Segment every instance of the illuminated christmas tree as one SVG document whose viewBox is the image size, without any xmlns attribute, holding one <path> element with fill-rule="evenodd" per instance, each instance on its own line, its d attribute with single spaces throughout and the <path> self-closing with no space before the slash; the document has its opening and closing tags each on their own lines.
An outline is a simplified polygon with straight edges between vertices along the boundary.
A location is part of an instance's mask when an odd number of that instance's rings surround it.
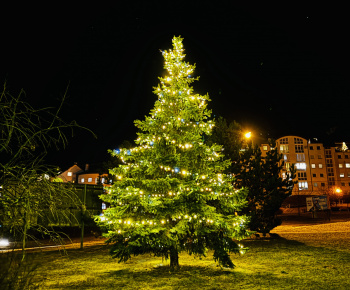
<svg viewBox="0 0 350 290">
<path fill-rule="evenodd" d="M 158 98 L 154 107 L 144 121 L 134 121 L 139 130 L 135 149 L 117 149 L 110 152 L 124 163 L 111 171 L 117 178 L 109 193 L 101 198 L 111 205 L 98 220 L 100 225 L 108 231 L 108 242 L 112 244 L 111 253 L 114 258 L 118 258 L 119 262 L 126 261 L 133 255 L 149 253 L 168 259 L 170 257 L 170 270 L 179 268 L 178 254 L 184 251 L 190 254 L 205 255 L 209 249 L 213 250 L 213 258 L 225 267 L 233 267 L 229 253 L 243 253 L 245 248 L 235 242 L 247 236 L 247 231 L 245 227 L 246 217 L 236 214 L 246 203 L 246 191 L 234 189 L 232 176 L 223 175 L 224 170 L 230 165 L 230 160 L 223 160 L 222 146 L 216 144 L 209 146 L 204 143 L 204 136 L 211 133 L 214 123 L 210 119 L 211 111 L 207 109 L 208 95 L 195 94 L 191 85 L 196 78 L 192 77 L 195 66 L 184 61 L 182 38 L 173 37 L 173 50 L 162 51 L 168 76 L 158 78 L 160 82 L 154 91 Z"/>
</svg>

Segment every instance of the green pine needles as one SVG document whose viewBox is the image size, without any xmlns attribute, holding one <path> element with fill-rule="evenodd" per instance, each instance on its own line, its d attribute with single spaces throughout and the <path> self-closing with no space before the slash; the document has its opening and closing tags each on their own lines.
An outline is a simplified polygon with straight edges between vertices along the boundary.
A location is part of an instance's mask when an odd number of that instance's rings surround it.
<svg viewBox="0 0 350 290">
<path fill-rule="evenodd" d="M 191 83 L 197 79 L 192 77 L 195 66 L 184 61 L 182 38 L 174 36 L 172 50 L 162 52 L 165 60 L 165 68 L 169 74 L 165 77 L 159 77 L 160 83 L 154 91 L 158 98 L 154 107 L 144 121 L 134 121 L 139 130 L 135 148 L 110 150 L 111 154 L 121 159 L 123 164 L 111 170 L 117 180 L 108 193 L 100 198 L 111 205 L 97 221 L 107 231 L 108 243 L 112 244 L 111 253 L 114 258 L 118 258 L 119 262 L 128 260 L 133 255 L 149 253 L 169 259 L 171 270 L 179 268 L 178 253 L 185 251 L 190 254 L 205 255 L 209 249 L 213 250 L 214 259 L 221 265 L 227 267 L 234 267 L 229 255 L 231 253 L 243 253 L 245 248 L 235 242 L 244 238 L 249 234 L 246 229 L 247 217 L 236 214 L 246 205 L 246 191 L 233 188 L 233 177 L 222 172 L 230 165 L 230 160 L 223 160 L 222 146 L 215 144 L 210 146 L 204 143 L 203 136 L 211 134 L 214 123 L 210 118 L 212 112 L 207 109 L 208 95 L 199 95 L 194 93 Z"/>
</svg>

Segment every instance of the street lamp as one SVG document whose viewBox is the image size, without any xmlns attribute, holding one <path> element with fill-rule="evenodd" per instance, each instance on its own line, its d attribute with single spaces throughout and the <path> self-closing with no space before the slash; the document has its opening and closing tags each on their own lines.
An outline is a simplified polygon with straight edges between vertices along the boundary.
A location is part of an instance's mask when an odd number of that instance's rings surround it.
<svg viewBox="0 0 350 290">
<path fill-rule="evenodd" d="M 0 247 L 5 247 L 9 246 L 9 241 L 6 239 L 1 238 L 0 241 Z"/>
<path fill-rule="evenodd" d="M 247 132 L 243 134 L 245 141 L 247 147 L 249 147 L 250 142 L 251 142 L 251 146 L 253 145 L 252 136 L 252 132 L 248 131 L 250 132 Z"/>
</svg>

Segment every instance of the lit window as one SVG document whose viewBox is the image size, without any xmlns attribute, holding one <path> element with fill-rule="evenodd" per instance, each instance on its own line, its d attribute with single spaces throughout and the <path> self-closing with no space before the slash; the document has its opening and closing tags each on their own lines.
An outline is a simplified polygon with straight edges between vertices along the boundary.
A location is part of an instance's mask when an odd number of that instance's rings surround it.
<svg viewBox="0 0 350 290">
<path fill-rule="evenodd" d="M 344 173 L 340 173 L 340 177 L 343 178 L 344 177 Z"/>
<path fill-rule="evenodd" d="M 288 159 L 288 155 L 286 154 L 282 155 L 284 156 L 284 160 L 287 161 Z"/>
<path fill-rule="evenodd" d="M 311 168 L 316 168 L 316 164 L 311 164 Z"/>
<path fill-rule="evenodd" d="M 280 152 L 283 153 L 289 153 L 289 145 L 280 145 Z"/>
<path fill-rule="evenodd" d="M 306 170 L 306 163 L 296 163 L 295 166 L 297 170 Z"/>
<path fill-rule="evenodd" d="M 319 168 L 323 168 L 323 164 L 319 164 Z"/>
<path fill-rule="evenodd" d="M 343 164 L 339 164 L 339 168 L 343 168 Z"/>
<path fill-rule="evenodd" d="M 346 168 L 350 168 L 350 163 L 347 163 L 345 164 Z"/>
<path fill-rule="evenodd" d="M 304 181 L 302 182 L 300 182 L 298 183 L 299 187 L 300 190 L 304 190 L 308 189 L 308 183 Z"/>
<path fill-rule="evenodd" d="M 316 183 L 314 183 L 314 187 L 317 187 L 319 185 Z"/>
<path fill-rule="evenodd" d="M 88 178 L 88 182 L 92 182 L 92 178 Z"/>
<path fill-rule="evenodd" d="M 72 176 L 72 172 L 68 172 L 67 175 L 68 176 Z"/>
<path fill-rule="evenodd" d="M 84 183 L 85 181 L 85 179 L 83 178 L 81 178 L 81 182 Z"/>
<path fill-rule="evenodd" d="M 105 210 L 106 209 L 106 205 L 103 201 L 102 203 L 102 210 Z"/>
<path fill-rule="evenodd" d="M 105 178 L 102 178 L 101 183 L 105 183 Z"/>
</svg>

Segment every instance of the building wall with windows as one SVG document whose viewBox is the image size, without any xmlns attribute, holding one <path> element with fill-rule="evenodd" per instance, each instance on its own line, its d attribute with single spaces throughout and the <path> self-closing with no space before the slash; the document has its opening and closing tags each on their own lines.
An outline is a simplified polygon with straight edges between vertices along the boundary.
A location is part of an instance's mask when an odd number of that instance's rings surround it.
<svg viewBox="0 0 350 290">
<path fill-rule="evenodd" d="M 329 175 L 329 181 L 330 185 L 333 185 L 340 188 L 345 192 L 350 192 L 350 151 L 344 149 L 346 148 L 341 149 L 340 145 L 329 149 L 330 150 L 329 154 L 333 161 L 333 171 Z"/>
<path fill-rule="evenodd" d="M 69 168 L 65 171 L 60 173 L 56 178 L 58 178 L 62 180 L 64 182 L 68 182 L 75 183 L 77 179 L 77 175 L 84 171 L 77 165 L 75 164 Z"/>
<path fill-rule="evenodd" d="M 108 178 L 109 177 L 107 173 L 100 174 L 95 172 L 90 172 L 89 170 L 89 166 L 87 163 L 85 166 L 85 170 L 81 169 L 80 167 L 75 164 L 71 167 L 65 171 L 59 174 L 56 178 L 58 178 L 62 180 L 62 182 L 66 182 L 82 184 L 95 185 L 101 184 L 104 186 L 110 186 L 111 182 L 113 181 Z"/>
<path fill-rule="evenodd" d="M 308 152 L 309 158 L 307 166 L 309 168 L 310 184 L 310 188 L 311 192 L 318 194 L 322 194 L 328 187 L 327 182 L 328 179 L 325 158 L 325 149 L 322 143 L 308 143 L 306 148 Z"/>
<path fill-rule="evenodd" d="M 78 175 L 78 183 L 81 184 L 90 184 L 97 185 L 99 181 L 99 174 L 97 173 L 82 173 Z"/>
<path fill-rule="evenodd" d="M 276 140 L 276 146 L 279 151 L 283 156 L 284 164 L 284 168 L 282 172 L 282 177 L 285 178 L 291 167 L 293 163 L 296 169 L 296 178 L 298 182 L 293 189 L 293 193 L 300 191 L 310 191 L 310 186 L 311 182 L 310 175 L 310 167 L 308 162 L 310 158 L 308 150 L 308 144 L 306 139 L 296 136 L 285 136 Z"/>
<path fill-rule="evenodd" d="M 78 175 L 78 183 L 81 184 L 91 184 L 95 185 L 100 184 L 106 184 L 109 182 L 108 178 L 108 174 L 90 173 L 82 173 Z"/>
<path fill-rule="evenodd" d="M 337 144 L 333 147 L 325 148 L 322 143 L 312 142 L 298 136 L 285 136 L 276 140 L 276 147 L 283 156 L 284 165 L 281 174 L 284 179 L 293 163 L 297 171 L 295 181 L 297 181 L 293 189 L 293 195 L 312 194 L 324 194 L 328 189 L 335 188 L 341 189 L 345 193 L 350 193 L 350 152 L 345 143 L 341 143 Z M 262 156 L 266 156 L 266 152 L 272 149 L 266 144 L 261 145 Z"/>
</svg>

